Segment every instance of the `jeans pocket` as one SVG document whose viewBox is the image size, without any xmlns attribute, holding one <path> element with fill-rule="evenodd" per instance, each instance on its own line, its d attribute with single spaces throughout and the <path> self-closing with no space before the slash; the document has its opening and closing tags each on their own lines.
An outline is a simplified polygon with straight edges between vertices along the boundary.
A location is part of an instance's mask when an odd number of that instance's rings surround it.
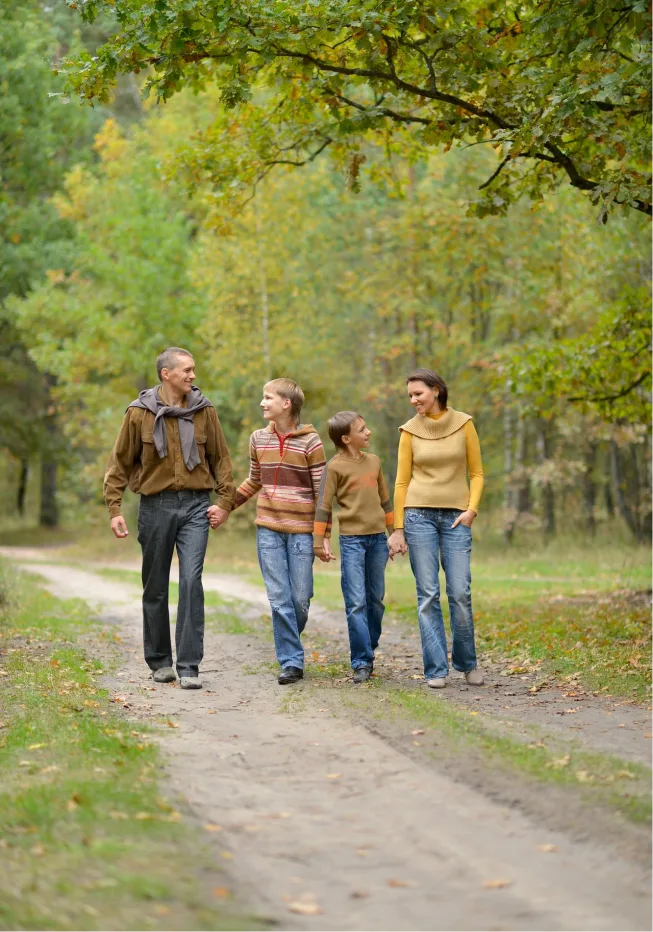
<svg viewBox="0 0 653 932">
<path fill-rule="evenodd" d="M 413 525 L 419 522 L 421 516 L 419 512 L 415 509 L 407 508 L 404 514 L 404 525 Z"/>
<path fill-rule="evenodd" d="M 298 534 L 296 535 L 292 535 L 290 549 L 291 553 L 298 555 L 309 556 L 312 558 L 314 555 L 313 539 L 312 535 L 304 534 Z"/>
</svg>

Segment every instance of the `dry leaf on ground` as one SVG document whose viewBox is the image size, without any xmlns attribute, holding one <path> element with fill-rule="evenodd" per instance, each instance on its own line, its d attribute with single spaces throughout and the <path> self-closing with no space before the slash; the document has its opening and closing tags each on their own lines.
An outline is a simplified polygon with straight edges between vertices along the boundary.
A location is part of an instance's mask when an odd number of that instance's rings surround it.
<svg viewBox="0 0 653 932">
<path fill-rule="evenodd" d="M 303 915 L 315 915 L 323 913 L 323 910 L 317 903 L 309 901 L 293 901 L 288 904 L 288 909 L 292 912 Z"/>
<path fill-rule="evenodd" d="M 212 823 L 205 823 L 204 826 L 205 831 L 212 832 L 218 832 L 222 831 L 222 826 Z"/>
<path fill-rule="evenodd" d="M 224 899 L 228 898 L 230 896 L 230 892 L 228 888 L 224 887 L 216 887 L 213 892 L 215 897 L 219 898 Z"/>
<path fill-rule="evenodd" d="M 483 887 L 486 889 L 498 889 L 506 887 L 510 885 L 512 881 L 504 879 L 495 879 L 491 880 L 488 880 L 483 883 Z"/>
<path fill-rule="evenodd" d="M 537 850 L 541 852 L 548 853 L 555 852 L 558 850 L 558 846 L 554 844 L 542 844 L 537 846 Z"/>
<path fill-rule="evenodd" d="M 413 735 L 422 735 L 425 733 L 424 729 L 415 729 L 411 731 L 412 736 Z"/>
<path fill-rule="evenodd" d="M 396 888 L 415 888 L 419 885 L 416 882 L 407 880 L 391 879 L 386 880 L 388 886 Z"/>
</svg>

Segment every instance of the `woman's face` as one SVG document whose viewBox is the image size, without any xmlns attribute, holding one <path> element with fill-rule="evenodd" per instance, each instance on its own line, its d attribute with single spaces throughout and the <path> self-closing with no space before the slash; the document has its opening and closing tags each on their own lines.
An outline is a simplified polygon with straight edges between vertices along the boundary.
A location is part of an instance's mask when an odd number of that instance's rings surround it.
<svg viewBox="0 0 653 932">
<path fill-rule="evenodd" d="M 411 404 L 418 414 L 424 414 L 430 413 L 432 409 L 439 410 L 438 400 L 438 390 L 430 387 L 423 381 L 416 380 L 407 383 L 408 396 Z"/>
</svg>

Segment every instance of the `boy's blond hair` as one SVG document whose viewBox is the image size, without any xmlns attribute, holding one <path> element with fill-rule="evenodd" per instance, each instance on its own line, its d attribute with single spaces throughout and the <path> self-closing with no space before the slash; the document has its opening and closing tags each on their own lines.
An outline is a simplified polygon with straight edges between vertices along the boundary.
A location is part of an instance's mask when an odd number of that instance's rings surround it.
<svg viewBox="0 0 653 932">
<path fill-rule="evenodd" d="M 290 400 L 291 404 L 291 414 L 298 422 L 305 399 L 303 391 L 296 382 L 288 378 L 283 377 L 272 380 L 264 385 L 264 389 L 276 393 L 281 397 Z"/>
</svg>

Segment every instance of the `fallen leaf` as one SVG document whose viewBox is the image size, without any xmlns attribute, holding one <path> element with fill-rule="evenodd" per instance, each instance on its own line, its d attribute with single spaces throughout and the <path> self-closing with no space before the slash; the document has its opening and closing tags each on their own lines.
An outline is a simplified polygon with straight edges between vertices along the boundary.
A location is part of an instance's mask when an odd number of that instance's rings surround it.
<svg viewBox="0 0 653 932">
<path fill-rule="evenodd" d="M 469 715 L 475 716 L 479 714 L 478 711 L 469 711 Z"/>
<path fill-rule="evenodd" d="M 413 746 L 419 747 L 420 745 L 421 747 L 421 742 L 415 740 L 412 742 Z"/>
<path fill-rule="evenodd" d="M 174 728 L 178 728 L 179 727 L 179 723 L 173 722 L 169 720 L 167 722 L 168 727 Z"/>
<path fill-rule="evenodd" d="M 312 651 L 312 652 L 311 656 L 313 661 L 316 662 L 319 660 L 319 652 L 317 651 Z"/>
<path fill-rule="evenodd" d="M 289 911 L 303 915 L 315 915 L 323 913 L 323 909 L 316 903 L 311 901 L 293 901 L 288 904 Z"/>
<path fill-rule="evenodd" d="M 350 897 L 355 899 L 359 899 L 365 898 L 369 896 L 369 893 L 365 891 L 353 891 L 350 893 Z"/>
<path fill-rule="evenodd" d="M 418 735 L 422 735 L 425 733 L 423 729 L 415 729 L 411 731 L 411 734 L 415 736 Z"/>
<path fill-rule="evenodd" d="M 218 832 L 222 831 L 222 826 L 212 823 L 205 823 L 204 826 L 205 831 L 212 832 Z"/>
<path fill-rule="evenodd" d="M 575 775 L 578 782 L 585 783 L 590 783 L 594 782 L 595 778 L 590 772 L 586 771 L 576 771 Z"/>
<path fill-rule="evenodd" d="M 618 777 L 624 777 L 630 779 L 635 779 L 636 775 L 632 772 L 628 770 L 619 770 L 616 775 Z"/>
<path fill-rule="evenodd" d="M 331 780 L 335 780 L 340 778 L 342 777 L 342 773 L 330 773 L 332 774 L 327 774 L 327 778 Z"/>
<path fill-rule="evenodd" d="M 216 710 L 212 709 L 214 710 L 207 710 L 207 714 L 214 715 L 212 714 L 216 714 Z"/>
<path fill-rule="evenodd" d="M 423 676 L 419 674 L 413 674 L 409 676 L 409 678 L 415 680 L 419 680 L 423 679 Z"/>
<path fill-rule="evenodd" d="M 392 879 L 388 879 L 386 882 L 388 886 L 395 888 L 415 888 L 419 885 L 416 882 L 404 880 Z"/>
<path fill-rule="evenodd" d="M 231 852 L 224 850 L 225 851 L 221 851 L 221 857 L 225 859 L 229 860 L 233 859 L 233 855 Z"/>
<path fill-rule="evenodd" d="M 483 887 L 487 889 L 498 889 L 506 887 L 510 885 L 513 881 L 502 879 L 496 879 L 492 880 L 488 880 L 483 883 Z"/>
<path fill-rule="evenodd" d="M 116 695 L 116 696 L 111 697 L 110 701 L 113 703 L 123 703 L 127 701 L 127 697 L 123 696 Z"/>
<path fill-rule="evenodd" d="M 542 844 L 537 846 L 537 850 L 544 853 L 549 853 L 558 851 L 558 846 L 553 844 Z"/>
<path fill-rule="evenodd" d="M 33 744 L 28 747 L 28 750 L 35 750 L 46 746 L 46 743 L 35 743 L 37 744 Z"/>
<path fill-rule="evenodd" d="M 225 887 L 216 887 L 213 891 L 215 897 L 223 899 L 227 898 L 231 895 L 229 889 Z"/>
<path fill-rule="evenodd" d="M 40 772 L 42 774 L 56 772 L 57 772 L 61 769 L 58 766 L 54 765 L 50 765 L 41 769 Z"/>
<path fill-rule="evenodd" d="M 42 845 L 38 844 L 30 849 L 30 853 L 34 856 L 39 857 L 45 855 L 45 849 Z"/>
<path fill-rule="evenodd" d="M 545 764 L 545 766 L 554 769 L 560 769 L 568 766 L 571 759 L 570 755 L 568 754 L 562 758 L 555 760 L 550 761 Z"/>
</svg>

